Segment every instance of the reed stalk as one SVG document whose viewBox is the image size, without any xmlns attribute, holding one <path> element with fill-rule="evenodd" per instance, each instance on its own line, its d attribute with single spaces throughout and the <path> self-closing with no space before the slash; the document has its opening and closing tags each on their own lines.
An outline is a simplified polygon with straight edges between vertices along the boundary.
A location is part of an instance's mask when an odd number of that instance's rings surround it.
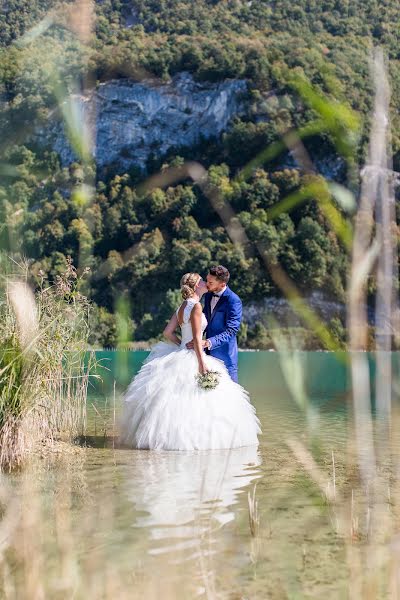
<svg viewBox="0 0 400 600">
<path fill-rule="evenodd" d="M 257 484 L 255 484 L 252 493 L 249 490 L 248 495 L 248 501 L 249 523 L 250 531 L 252 536 L 255 537 L 258 535 L 260 523 L 260 518 L 258 508 L 258 501 L 256 497 L 256 490 Z"/>
</svg>

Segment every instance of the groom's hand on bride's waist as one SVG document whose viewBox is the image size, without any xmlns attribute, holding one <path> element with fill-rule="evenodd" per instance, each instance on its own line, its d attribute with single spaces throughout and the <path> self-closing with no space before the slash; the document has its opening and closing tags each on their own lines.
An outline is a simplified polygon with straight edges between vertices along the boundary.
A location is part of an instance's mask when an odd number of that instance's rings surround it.
<svg viewBox="0 0 400 600">
<path fill-rule="evenodd" d="M 210 349 L 211 344 L 210 344 L 209 340 L 202 340 L 202 347 Z M 186 348 L 189 349 L 194 349 L 194 343 L 192 339 L 191 341 L 186 344 Z"/>
</svg>

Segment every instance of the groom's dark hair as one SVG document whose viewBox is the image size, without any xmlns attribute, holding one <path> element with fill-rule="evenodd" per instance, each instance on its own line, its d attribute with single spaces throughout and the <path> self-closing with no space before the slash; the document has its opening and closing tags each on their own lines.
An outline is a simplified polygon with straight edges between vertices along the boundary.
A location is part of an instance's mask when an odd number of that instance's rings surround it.
<svg viewBox="0 0 400 600">
<path fill-rule="evenodd" d="M 221 265 L 217 266 L 214 266 L 209 269 L 209 274 L 215 277 L 219 280 L 227 284 L 230 278 L 230 274 L 227 268 Z"/>
</svg>

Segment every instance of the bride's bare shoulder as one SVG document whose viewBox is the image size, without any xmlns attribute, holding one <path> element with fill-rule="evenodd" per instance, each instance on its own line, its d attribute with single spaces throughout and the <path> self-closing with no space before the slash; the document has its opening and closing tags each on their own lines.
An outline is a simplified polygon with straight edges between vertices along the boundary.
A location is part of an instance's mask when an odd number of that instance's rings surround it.
<svg viewBox="0 0 400 600">
<path fill-rule="evenodd" d="M 203 310 L 202 306 L 200 302 L 196 302 L 198 303 L 194 304 L 191 314 L 192 315 L 197 315 L 201 314 Z"/>
</svg>

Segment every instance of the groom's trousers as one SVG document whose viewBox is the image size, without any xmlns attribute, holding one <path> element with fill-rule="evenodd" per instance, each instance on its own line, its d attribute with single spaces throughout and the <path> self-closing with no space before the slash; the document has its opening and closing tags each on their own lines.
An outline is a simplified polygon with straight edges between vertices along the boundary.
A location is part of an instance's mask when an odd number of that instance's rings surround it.
<svg viewBox="0 0 400 600">
<path fill-rule="evenodd" d="M 225 361 L 219 357 L 216 358 L 218 358 L 224 362 L 229 374 L 229 375 L 234 382 L 238 383 L 238 369 L 237 365 L 233 366 L 230 366 L 226 365 Z M 205 351 L 207 355 L 210 355 L 211 354 L 209 350 L 207 348 Z"/>
</svg>

